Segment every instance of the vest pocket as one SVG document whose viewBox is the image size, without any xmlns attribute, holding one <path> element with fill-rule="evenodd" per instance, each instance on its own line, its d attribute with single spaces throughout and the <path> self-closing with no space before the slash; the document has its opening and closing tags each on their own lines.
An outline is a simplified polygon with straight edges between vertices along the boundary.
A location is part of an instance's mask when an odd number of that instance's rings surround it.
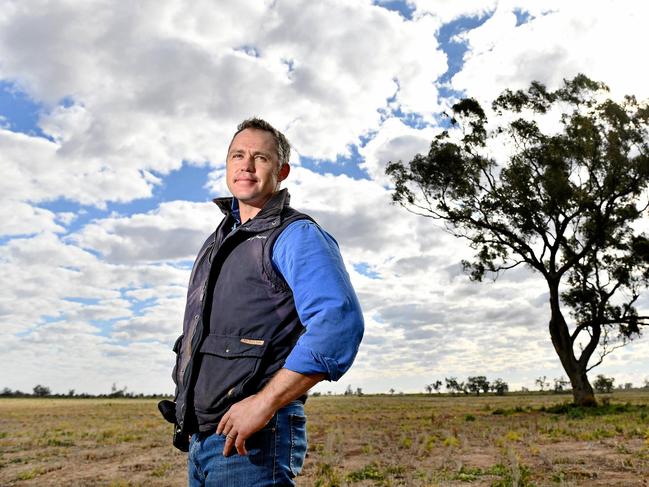
<svg viewBox="0 0 649 487">
<path fill-rule="evenodd" d="M 241 396 L 247 383 L 251 381 L 259 371 L 261 360 L 267 347 L 266 341 L 255 337 L 243 336 L 232 336 L 208 334 L 199 349 L 201 362 L 194 390 L 194 408 L 205 413 L 220 407 L 225 402 L 232 402 Z"/>
</svg>

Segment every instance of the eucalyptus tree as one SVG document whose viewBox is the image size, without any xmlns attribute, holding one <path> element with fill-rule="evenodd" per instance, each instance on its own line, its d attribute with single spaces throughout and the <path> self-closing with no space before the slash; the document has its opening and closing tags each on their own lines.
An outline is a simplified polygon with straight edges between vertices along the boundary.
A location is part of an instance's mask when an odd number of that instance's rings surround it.
<svg viewBox="0 0 649 487">
<path fill-rule="evenodd" d="M 472 279 L 480 281 L 488 274 L 496 278 L 502 271 L 525 264 L 546 282 L 549 295 L 549 333 L 555 350 L 570 381 L 575 403 L 582 405 L 596 404 L 587 375 L 608 353 L 638 336 L 649 318 L 639 311 L 638 301 L 649 277 L 649 239 L 638 229 L 646 210 L 649 179 L 649 107 L 630 95 L 617 102 L 610 99 L 606 85 L 579 74 L 552 92 L 536 81 L 527 90 L 505 91 L 493 101 L 489 117 L 476 99 L 466 98 L 452 106 L 449 128 L 433 138 L 428 154 L 417 154 L 410 162 L 390 162 L 386 170 L 394 183 L 393 201 L 420 215 L 443 221 L 448 232 L 467 240 L 476 253 L 473 259 L 462 263 Z M 507 156 L 493 154 L 489 147 L 507 148 Z M 554 124 L 540 123 L 559 113 Z"/>
</svg>

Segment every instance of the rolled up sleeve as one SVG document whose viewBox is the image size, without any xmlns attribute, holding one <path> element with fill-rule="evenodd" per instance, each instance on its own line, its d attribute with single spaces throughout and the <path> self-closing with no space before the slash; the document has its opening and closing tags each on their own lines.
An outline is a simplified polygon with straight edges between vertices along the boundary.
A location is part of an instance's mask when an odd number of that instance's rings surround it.
<svg viewBox="0 0 649 487">
<path fill-rule="evenodd" d="M 276 240 L 273 250 L 272 259 L 276 269 L 284 278 L 292 291 L 298 316 L 306 329 L 287 358 L 284 367 L 290 370 L 307 375 L 324 373 L 328 380 L 336 381 L 350 368 L 356 355 L 363 335 L 364 325 L 362 311 L 344 264 L 336 241 L 317 225 L 308 220 L 300 220 L 289 225 Z"/>
</svg>

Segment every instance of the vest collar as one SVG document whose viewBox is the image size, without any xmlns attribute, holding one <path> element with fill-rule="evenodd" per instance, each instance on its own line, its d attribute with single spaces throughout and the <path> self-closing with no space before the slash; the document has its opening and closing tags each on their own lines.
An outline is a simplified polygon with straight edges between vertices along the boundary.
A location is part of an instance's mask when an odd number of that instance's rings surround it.
<svg viewBox="0 0 649 487">
<path fill-rule="evenodd" d="M 256 216 L 243 225 L 253 230 L 257 230 L 269 224 L 274 227 L 280 223 L 282 210 L 290 204 L 290 195 L 285 187 L 276 193 L 275 193 Z M 221 198 L 215 198 L 213 201 L 226 216 L 232 215 L 232 207 L 233 197 L 223 197 Z"/>
</svg>

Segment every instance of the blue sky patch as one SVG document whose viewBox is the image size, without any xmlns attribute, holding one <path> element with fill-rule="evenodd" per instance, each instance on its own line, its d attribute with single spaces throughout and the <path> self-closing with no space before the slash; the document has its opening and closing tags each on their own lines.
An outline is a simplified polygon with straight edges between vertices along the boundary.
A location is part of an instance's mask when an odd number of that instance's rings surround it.
<svg viewBox="0 0 649 487">
<path fill-rule="evenodd" d="M 283 59 L 282 62 L 287 68 L 289 74 L 293 72 L 295 69 L 295 63 L 293 59 Z"/>
<path fill-rule="evenodd" d="M 0 118 L 0 125 L 11 131 L 45 138 L 53 140 L 42 131 L 38 125 L 39 116 L 45 106 L 34 101 L 25 93 L 21 91 L 12 83 L 2 79 L 0 82 Z"/>
<path fill-rule="evenodd" d="M 417 129 L 425 128 L 428 125 L 419 113 L 404 113 L 398 105 L 396 108 L 391 108 L 391 105 L 397 102 L 397 98 L 400 87 L 399 79 L 393 79 L 397 86 L 395 93 L 386 99 L 386 107 L 377 110 L 381 115 L 382 120 L 393 117 L 399 118 L 405 125 Z"/>
<path fill-rule="evenodd" d="M 254 46 L 250 45 L 244 45 L 234 49 L 236 52 L 240 52 L 244 53 L 249 56 L 257 58 L 261 57 L 258 48 Z"/>
<path fill-rule="evenodd" d="M 99 332 L 96 334 L 105 337 L 110 337 L 113 331 L 113 328 L 116 323 L 120 321 L 124 321 L 128 317 L 120 317 L 112 319 L 104 320 L 89 320 L 88 323 L 99 328 Z"/>
<path fill-rule="evenodd" d="M 38 207 L 57 213 L 62 212 L 70 212 L 78 215 L 67 227 L 67 233 L 75 233 L 94 220 L 106 218 L 112 214 L 123 215 L 141 214 L 156 210 L 162 202 L 181 200 L 199 202 L 209 202 L 215 197 L 205 186 L 212 168 L 206 166 L 197 166 L 184 163 L 179 170 L 172 171 L 165 176 L 153 173 L 162 180 L 162 184 L 153 187 L 153 196 L 148 198 L 139 198 L 126 203 L 118 202 L 108 202 L 105 209 L 85 205 L 63 198 L 59 198 L 53 201 L 40 203 Z M 64 225 L 59 221 L 59 225 Z"/>
<path fill-rule="evenodd" d="M 192 258 L 191 260 L 182 260 L 173 262 L 169 262 L 166 264 L 177 269 L 186 270 L 191 270 L 194 262 Z"/>
<path fill-rule="evenodd" d="M 400 0 L 376 0 L 373 2 L 375 6 L 376 5 L 391 11 L 394 11 L 400 14 L 404 19 L 408 20 L 412 20 L 415 7 L 406 1 Z"/>
<path fill-rule="evenodd" d="M 493 11 L 482 16 L 462 17 L 445 24 L 440 28 L 437 36 L 440 47 L 447 55 L 448 63 L 448 70 L 439 78 L 438 83 L 445 83 L 451 80 L 453 76 L 459 72 L 462 68 L 464 63 L 463 57 L 468 49 L 465 43 L 452 40 L 454 36 L 459 34 L 479 27 L 493 15 Z"/>
<path fill-rule="evenodd" d="M 370 179 L 369 175 L 366 170 L 359 167 L 362 158 L 358 151 L 358 148 L 355 144 L 348 147 L 352 155 L 345 157 L 338 155 L 335 161 L 320 160 L 311 158 L 302 155 L 300 159 L 302 166 L 320 174 L 327 173 L 335 175 L 346 175 L 355 179 Z"/>
<path fill-rule="evenodd" d="M 63 300 L 76 303 L 87 305 L 96 305 L 101 303 L 101 300 L 97 298 L 91 298 L 69 297 L 65 297 L 67 298 L 63 298 Z"/>
<path fill-rule="evenodd" d="M 35 237 L 38 233 L 31 233 L 27 234 L 17 234 L 7 235 L 0 237 L 0 245 L 4 245 L 8 243 L 10 241 L 14 239 L 27 239 Z"/>
<path fill-rule="evenodd" d="M 128 297 L 128 299 L 131 304 L 130 308 L 135 316 L 142 316 L 147 309 L 157 305 L 158 301 L 157 297 L 148 298 L 140 301 L 132 297 Z"/>
<path fill-rule="evenodd" d="M 63 212 L 66 213 L 74 213 L 77 217 L 66 226 L 61 222 L 56 222 L 61 226 L 65 227 L 66 231 L 63 235 L 76 232 L 92 220 L 106 216 L 107 212 L 91 206 L 83 205 L 63 198 L 59 198 L 52 201 L 39 203 L 36 207 L 48 210 L 57 213 Z"/>
<path fill-rule="evenodd" d="M 213 195 L 205 186 L 209 173 L 214 169 L 206 165 L 198 166 L 189 164 L 184 161 L 180 169 L 172 171 L 168 174 L 164 176 L 153 173 L 162 179 L 162 184 L 158 185 L 153 188 L 153 199 L 158 202 L 180 200 L 199 202 L 209 201 L 218 195 Z"/>
<path fill-rule="evenodd" d="M 353 264 L 354 269 L 359 273 L 371 279 L 381 279 L 380 274 L 372 270 L 371 269 L 368 263 L 363 262 L 359 263 Z"/>
<path fill-rule="evenodd" d="M 530 21 L 534 18 L 528 11 L 523 10 L 519 8 L 517 8 L 513 11 L 515 15 L 517 20 L 516 27 L 517 27 L 526 23 Z"/>
</svg>

